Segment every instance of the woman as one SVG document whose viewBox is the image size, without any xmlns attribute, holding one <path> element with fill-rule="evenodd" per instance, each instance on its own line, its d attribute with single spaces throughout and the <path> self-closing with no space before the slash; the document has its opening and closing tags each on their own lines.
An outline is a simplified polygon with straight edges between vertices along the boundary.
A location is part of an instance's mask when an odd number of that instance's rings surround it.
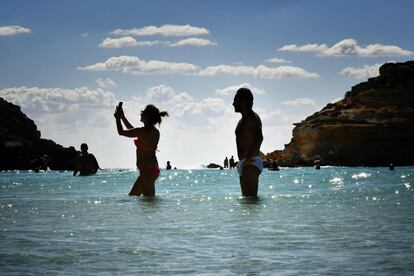
<svg viewBox="0 0 414 276">
<path fill-rule="evenodd" d="M 127 137 L 136 138 L 134 142 L 136 146 L 137 160 L 137 167 L 140 173 L 131 190 L 129 193 L 130 196 L 139 196 L 143 194 L 145 196 L 155 196 L 155 188 L 154 184 L 160 173 L 158 162 L 156 156 L 157 145 L 161 136 L 155 125 L 161 123 L 161 117 L 169 116 L 166 111 L 160 112 L 158 108 L 153 105 L 147 105 L 145 109 L 141 113 L 140 121 L 145 125 L 142 127 L 134 128 L 125 117 L 122 107 L 122 101 L 116 108 L 115 115 L 118 134 Z M 122 121 L 126 128 L 127 129 L 123 129 Z"/>
</svg>

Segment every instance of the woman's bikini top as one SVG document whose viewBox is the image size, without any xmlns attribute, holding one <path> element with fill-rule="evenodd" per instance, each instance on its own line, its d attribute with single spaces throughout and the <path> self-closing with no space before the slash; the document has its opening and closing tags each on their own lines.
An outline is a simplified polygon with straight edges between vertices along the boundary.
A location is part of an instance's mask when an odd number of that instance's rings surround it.
<svg viewBox="0 0 414 276">
<path fill-rule="evenodd" d="M 153 145 L 149 145 L 148 143 L 148 149 L 149 148 L 152 148 L 152 150 L 148 150 L 144 149 L 141 147 L 140 148 L 140 144 L 143 145 L 147 145 L 147 144 L 146 144 L 139 140 L 139 138 L 138 138 L 134 140 L 134 144 L 136 145 L 137 149 L 139 149 L 143 151 L 154 151 L 154 153 L 157 149 L 157 144 Z"/>
</svg>

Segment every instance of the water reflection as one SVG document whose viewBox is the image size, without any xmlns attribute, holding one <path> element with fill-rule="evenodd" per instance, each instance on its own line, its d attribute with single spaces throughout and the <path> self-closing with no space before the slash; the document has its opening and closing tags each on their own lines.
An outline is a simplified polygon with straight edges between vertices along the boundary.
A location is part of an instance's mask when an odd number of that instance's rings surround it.
<svg viewBox="0 0 414 276">
<path fill-rule="evenodd" d="M 140 208 L 146 208 L 150 209 L 159 208 L 161 203 L 162 203 L 162 198 L 158 197 L 159 196 L 156 196 L 152 197 L 139 197 L 135 198 Z"/>
<path fill-rule="evenodd" d="M 259 197 L 239 197 L 239 202 L 240 204 L 249 205 L 261 205 L 263 203 L 264 199 L 265 198 Z"/>
</svg>

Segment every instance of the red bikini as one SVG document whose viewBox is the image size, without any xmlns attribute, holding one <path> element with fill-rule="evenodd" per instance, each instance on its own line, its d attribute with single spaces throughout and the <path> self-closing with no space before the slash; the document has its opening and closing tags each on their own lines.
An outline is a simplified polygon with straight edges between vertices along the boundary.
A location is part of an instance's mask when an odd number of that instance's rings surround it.
<svg viewBox="0 0 414 276">
<path fill-rule="evenodd" d="M 146 174 L 153 174 L 157 176 L 157 178 L 160 174 L 160 168 L 157 166 L 158 167 L 144 168 L 139 169 L 141 175 Z M 141 143 L 138 137 L 137 139 L 134 140 L 134 145 L 135 143 L 136 147 L 142 149 L 140 150 L 144 150 L 138 146 L 141 144 L 141 145 L 143 144 L 141 140 Z M 152 146 L 152 150 L 153 150 L 155 154 L 156 149 L 157 150 L 157 146 L 156 144 Z M 146 151 L 145 149 L 144 151 Z"/>
</svg>

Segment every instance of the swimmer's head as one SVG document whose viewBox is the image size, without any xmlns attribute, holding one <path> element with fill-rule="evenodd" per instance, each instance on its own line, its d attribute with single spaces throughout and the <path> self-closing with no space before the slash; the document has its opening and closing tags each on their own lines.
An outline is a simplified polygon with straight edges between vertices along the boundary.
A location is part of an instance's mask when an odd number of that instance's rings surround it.
<svg viewBox="0 0 414 276">
<path fill-rule="evenodd" d="M 82 143 L 80 147 L 82 152 L 87 152 L 88 151 L 88 147 L 86 143 Z"/>
</svg>

